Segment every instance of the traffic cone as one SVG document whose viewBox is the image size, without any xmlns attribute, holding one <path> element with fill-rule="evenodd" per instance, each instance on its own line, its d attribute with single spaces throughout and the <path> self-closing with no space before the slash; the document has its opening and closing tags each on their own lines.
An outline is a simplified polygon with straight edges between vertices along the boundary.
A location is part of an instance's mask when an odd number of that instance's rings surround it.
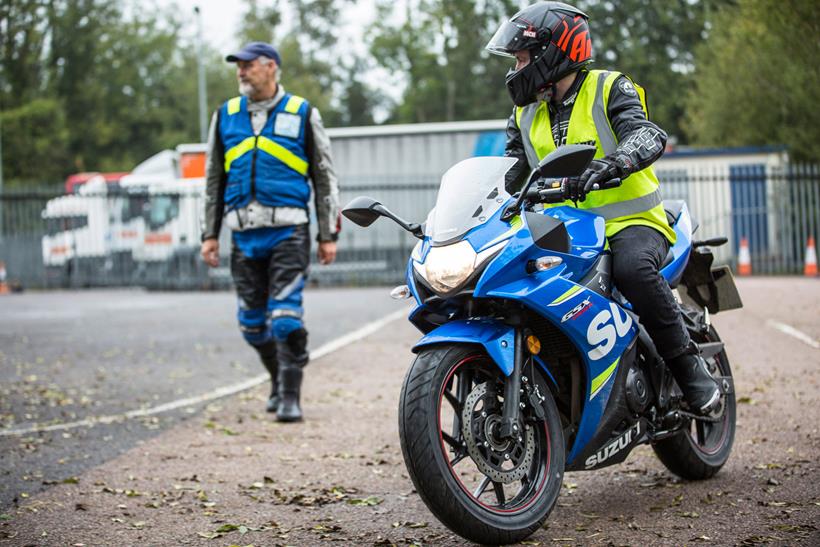
<svg viewBox="0 0 820 547">
<path fill-rule="evenodd" d="M 738 275 L 743 276 L 747 276 L 752 274 L 752 270 L 749 246 L 747 238 L 745 236 L 741 238 L 738 259 Z"/>
<path fill-rule="evenodd" d="M 815 246 L 815 240 L 813 236 L 808 237 L 805 259 L 804 274 L 806 276 L 815 277 L 818 275 L 817 256 Z"/>
<path fill-rule="evenodd" d="M 0 295 L 5 294 L 9 294 L 10 292 L 9 287 L 7 281 L 7 274 L 5 264 L 3 261 L 0 261 Z"/>
</svg>

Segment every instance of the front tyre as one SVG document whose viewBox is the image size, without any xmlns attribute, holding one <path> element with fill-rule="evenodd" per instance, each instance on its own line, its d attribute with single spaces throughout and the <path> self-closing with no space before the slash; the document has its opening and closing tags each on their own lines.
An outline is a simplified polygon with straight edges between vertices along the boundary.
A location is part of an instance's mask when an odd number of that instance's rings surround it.
<svg viewBox="0 0 820 547">
<path fill-rule="evenodd" d="M 404 460 L 417 492 L 434 515 L 449 528 L 464 538 L 483 544 L 507 544 L 521 541 L 537 530 L 548 516 L 557 499 L 562 481 L 565 459 L 563 435 L 558 411 L 539 371 L 527 366 L 524 375 L 543 398 L 544 420 L 537 420 L 527 397 L 521 396 L 525 407 L 519 411 L 520 436 L 506 440 L 497 434 L 502 410 L 504 376 L 495 364 L 478 346 L 462 344 L 430 346 L 421 350 L 407 374 L 400 397 L 399 416 L 399 431 Z"/>
<path fill-rule="evenodd" d="M 690 480 L 701 480 L 710 478 L 716 474 L 728 459 L 732 449 L 736 426 L 736 401 L 734 391 L 722 396 L 719 422 L 710 422 L 690 418 L 688 426 L 674 436 L 655 443 L 653 448 L 657 456 L 668 470 L 682 478 Z M 726 352 L 722 351 L 706 361 L 713 376 L 732 376 L 731 370 Z M 692 338 L 699 343 L 721 341 L 714 327 L 710 327 L 706 335 L 690 331 Z"/>
</svg>

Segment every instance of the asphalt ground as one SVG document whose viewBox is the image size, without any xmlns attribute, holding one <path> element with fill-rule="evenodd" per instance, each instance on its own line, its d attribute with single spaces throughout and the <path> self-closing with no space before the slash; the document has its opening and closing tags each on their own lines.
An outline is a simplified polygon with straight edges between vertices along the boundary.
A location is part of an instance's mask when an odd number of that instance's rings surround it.
<svg viewBox="0 0 820 547">
<path fill-rule="evenodd" d="M 262 411 L 267 392 L 263 385 L 209 404 L 201 411 L 162 427 L 115 457 L 108 456 L 77 474 L 39 471 L 31 454 L 53 450 L 65 441 L 48 433 L 22 438 L 0 437 L 5 473 L 10 450 L 18 454 L 12 473 L 3 476 L 3 485 L 27 469 L 29 490 L 0 513 L 0 545 L 324 545 L 334 541 L 346 545 L 461 545 L 466 544 L 434 519 L 415 492 L 405 470 L 398 443 L 396 405 L 404 373 L 411 360 L 410 347 L 419 334 L 400 319 L 362 340 L 316 360 L 307 368 L 303 402 L 307 419 L 301 424 L 278 424 Z M 712 317 L 726 344 L 736 381 L 738 425 L 733 454 L 724 469 L 710 481 L 683 482 L 666 471 L 648 447 L 637 448 L 623 464 L 588 473 L 567 473 L 558 504 L 546 524 L 526 545 L 820 545 L 820 388 L 820 281 L 800 278 L 751 278 L 738 281 L 745 308 Z M 99 440 L 98 426 L 72 435 L 80 453 Z M 39 345 L 18 341 L 18 359 L 36 367 Z M 223 345 L 218 362 L 241 361 L 241 339 Z M 83 354 L 91 366 L 105 358 L 86 347 Z M 24 387 L 26 374 L 10 373 L 3 371 Z M 163 370 L 174 368 L 176 361 L 165 361 Z M 131 419 L 130 428 L 149 427 Z M 377 291 L 364 303 L 375 305 Z M 219 344 L 216 332 L 207 342 Z M 207 304 L 200 308 L 216 315 Z M 235 328 L 229 318 L 224 328 Z M 4 360 L 9 359 L 4 338 Z"/>
<path fill-rule="evenodd" d="M 236 297 L 230 292 L 197 293 L 149 292 L 138 290 L 95 290 L 87 291 L 14 294 L 0 298 L 0 509 L 15 504 L 57 482 L 71 479 L 200 412 L 208 402 L 188 404 L 178 409 L 94 426 L 2 437 L 6 431 L 68 423 L 101 416 L 118 416 L 126 412 L 144 410 L 209 393 L 265 373 L 255 353 L 242 339 L 236 324 Z M 310 332 L 309 349 L 314 351 L 329 341 L 400 308 L 389 296 L 387 288 L 370 289 L 308 289 L 305 293 L 305 321 Z"/>
</svg>

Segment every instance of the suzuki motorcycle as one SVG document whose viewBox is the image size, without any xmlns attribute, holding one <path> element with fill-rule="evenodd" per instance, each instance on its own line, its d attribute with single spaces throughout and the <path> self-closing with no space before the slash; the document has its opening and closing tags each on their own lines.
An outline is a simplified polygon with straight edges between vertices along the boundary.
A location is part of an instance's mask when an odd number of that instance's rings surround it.
<svg viewBox="0 0 820 547">
<path fill-rule="evenodd" d="M 692 235 L 697 226 L 683 201 L 665 201 L 668 220 L 677 234 L 661 272 L 675 290 L 687 328 L 721 388 L 720 408 L 705 417 L 689 412 L 676 382 L 629 304 L 612 284 L 603 218 L 577 208 L 557 205 L 564 201 L 558 178 L 580 175 L 595 155 L 595 147 L 567 144 L 546 157 L 532 173 L 523 190 L 513 197 L 505 190 L 504 175 L 517 160 L 501 157 L 476 157 L 459 162 L 443 176 L 436 204 L 424 224 L 406 222 L 373 198 L 356 197 L 342 213 L 359 226 L 368 226 L 381 216 L 390 218 L 419 239 L 406 268 L 406 285 L 394 289 L 394 296 L 415 299 L 409 319 L 424 335 L 412 349 L 417 355 L 405 377 L 399 404 L 399 433 L 406 467 L 420 497 L 438 519 L 461 537 L 487 545 L 519 542 L 540 528 L 556 503 L 565 471 L 592 470 L 622 462 L 636 445 L 650 444 L 668 470 L 685 479 L 707 479 L 726 463 L 734 440 L 736 409 L 731 367 L 709 314 L 742 307 L 729 267 L 713 268 L 710 247 L 726 243 L 726 237 L 693 242 Z M 621 184 L 614 180 L 598 191 Z"/>
</svg>

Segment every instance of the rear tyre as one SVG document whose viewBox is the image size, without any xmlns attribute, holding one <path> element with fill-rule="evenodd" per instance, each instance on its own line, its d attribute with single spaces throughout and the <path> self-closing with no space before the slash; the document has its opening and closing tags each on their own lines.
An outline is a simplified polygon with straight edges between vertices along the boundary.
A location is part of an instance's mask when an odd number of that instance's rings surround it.
<svg viewBox="0 0 820 547">
<path fill-rule="evenodd" d="M 710 478 L 716 474 L 727 461 L 732 449 L 736 426 L 736 402 L 734 392 L 723 396 L 722 420 L 718 422 L 707 422 L 700 420 L 690 419 L 689 424 L 676 435 L 653 444 L 653 449 L 660 460 L 669 471 L 682 478 L 690 480 L 701 480 Z M 718 376 L 732 376 L 727 354 L 723 350 L 712 358 L 706 360 L 713 375 Z M 714 327 L 710 327 L 708 334 L 704 335 L 689 331 L 693 339 L 699 343 L 721 341 Z"/>
<path fill-rule="evenodd" d="M 497 435 L 497 426 L 500 421 L 504 375 L 479 346 L 461 344 L 429 346 L 420 352 L 407 374 L 400 397 L 399 416 L 399 433 L 406 467 L 419 495 L 434 515 L 449 528 L 466 539 L 483 544 L 507 544 L 521 541 L 537 530 L 548 516 L 557 499 L 562 481 L 565 460 L 563 435 L 557 409 L 539 371 L 528 368 L 530 385 L 537 384 L 546 416 L 544 421 L 536 420 L 528 399 L 522 398 L 525 404 L 519 415 L 520 434 L 517 439 L 504 439 Z"/>
</svg>

